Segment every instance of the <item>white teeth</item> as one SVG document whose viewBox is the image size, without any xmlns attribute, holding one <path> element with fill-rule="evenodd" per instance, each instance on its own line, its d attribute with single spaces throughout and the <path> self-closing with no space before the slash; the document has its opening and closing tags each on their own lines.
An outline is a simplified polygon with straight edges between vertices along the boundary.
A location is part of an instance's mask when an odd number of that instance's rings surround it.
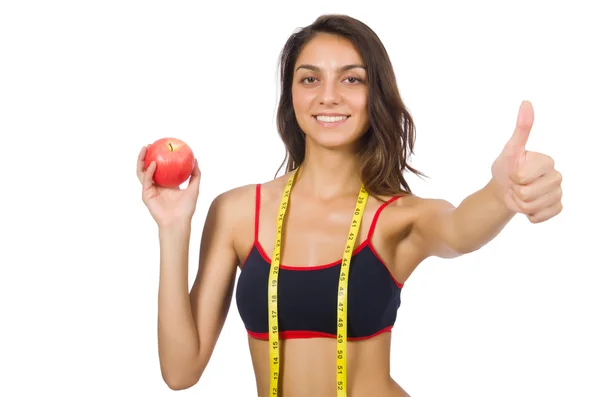
<svg viewBox="0 0 600 397">
<path fill-rule="evenodd" d="M 336 122 L 344 120 L 348 118 L 348 116 L 324 116 L 320 115 L 316 117 L 317 119 L 318 120 L 324 122 Z"/>
</svg>

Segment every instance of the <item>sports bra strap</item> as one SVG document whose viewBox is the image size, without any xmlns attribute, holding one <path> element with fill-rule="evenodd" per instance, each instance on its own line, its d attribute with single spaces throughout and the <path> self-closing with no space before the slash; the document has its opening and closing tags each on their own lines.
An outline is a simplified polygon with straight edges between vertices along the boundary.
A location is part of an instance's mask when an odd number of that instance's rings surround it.
<svg viewBox="0 0 600 397">
<path fill-rule="evenodd" d="M 391 198 L 385 202 L 380 205 L 375 214 L 371 223 L 371 225 L 368 233 L 367 240 L 370 241 L 374 232 L 376 224 L 381 213 L 384 208 L 388 205 L 396 200 L 402 196 L 400 195 Z"/>
<path fill-rule="evenodd" d="M 261 194 L 261 184 L 257 184 L 256 187 L 255 212 L 254 238 L 254 243 L 258 243 L 259 229 L 260 214 Z M 375 214 L 371 223 L 367 238 L 370 241 L 374 232 L 376 224 L 382 211 L 385 207 L 401 197 L 400 194 L 399 196 L 395 196 L 380 205 Z"/>
<path fill-rule="evenodd" d="M 261 184 L 257 184 L 256 187 L 256 193 L 255 214 L 254 243 L 258 242 L 259 229 L 260 211 L 260 198 Z"/>
</svg>

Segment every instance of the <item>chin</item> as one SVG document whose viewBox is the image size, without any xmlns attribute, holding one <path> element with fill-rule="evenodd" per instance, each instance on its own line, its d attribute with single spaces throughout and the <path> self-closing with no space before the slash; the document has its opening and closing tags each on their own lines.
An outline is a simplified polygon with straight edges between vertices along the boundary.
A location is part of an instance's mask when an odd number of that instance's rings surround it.
<svg viewBox="0 0 600 397">
<path fill-rule="evenodd" d="M 357 134 L 353 133 L 349 133 L 328 131 L 315 131 L 306 135 L 315 144 L 320 147 L 331 149 L 340 149 L 352 146 L 356 143 L 359 138 Z"/>
</svg>

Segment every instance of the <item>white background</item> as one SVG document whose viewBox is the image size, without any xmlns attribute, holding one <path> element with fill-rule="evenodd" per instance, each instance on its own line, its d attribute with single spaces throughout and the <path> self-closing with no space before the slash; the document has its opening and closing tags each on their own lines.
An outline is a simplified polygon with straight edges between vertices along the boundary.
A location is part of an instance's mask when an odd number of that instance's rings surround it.
<svg viewBox="0 0 600 397">
<path fill-rule="evenodd" d="M 237 186 L 271 180 L 284 155 L 274 124 L 277 95 L 276 59 L 288 36 L 298 27 L 308 25 L 322 13 L 337 12 L 351 15 L 370 25 L 383 40 L 395 67 L 401 94 L 417 125 L 417 148 L 412 164 L 430 176 L 426 181 L 410 176 L 411 186 L 420 197 L 442 197 L 456 204 L 488 182 L 490 165 L 512 133 L 522 99 L 531 100 L 536 116 L 528 148 L 551 155 L 564 176 L 564 211 L 545 224 L 531 225 L 524 216 L 517 217 L 496 240 L 477 252 L 454 260 L 430 259 L 423 263 L 406 284 L 394 333 L 392 375 L 413 397 L 446 396 L 600 396 L 600 360 L 598 224 L 598 164 L 599 104 L 598 16 L 592 1 L 469 1 L 307 1 L 270 5 L 254 2 L 222 3 L 135 1 L 13 1 L 0 4 L 0 132 L 2 136 L 0 200 L 0 395 L 8 397 L 54 394 L 84 396 L 172 396 L 160 376 L 156 344 L 158 265 L 157 227 L 141 201 L 141 190 L 135 174 L 135 160 L 141 146 L 168 135 L 188 141 L 198 156 L 203 175 L 190 252 L 190 283 L 196 271 L 200 235 L 208 205 L 217 194 Z M 177 395 L 256 395 L 245 332 L 234 303 L 208 368 L 196 386 Z"/>
</svg>

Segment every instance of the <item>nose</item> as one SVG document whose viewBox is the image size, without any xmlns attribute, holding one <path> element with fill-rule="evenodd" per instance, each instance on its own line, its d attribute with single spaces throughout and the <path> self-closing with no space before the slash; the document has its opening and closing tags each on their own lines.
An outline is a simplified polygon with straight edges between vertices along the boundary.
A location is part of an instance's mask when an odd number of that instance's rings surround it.
<svg viewBox="0 0 600 397">
<path fill-rule="evenodd" d="M 319 99 L 321 105 L 338 105 L 341 101 L 341 97 L 340 93 L 339 88 L 336 83 L 337 83 L 333 78 L 332 80 L 326 81 L 322 84 L 320 88 Z"/>
</svg>

